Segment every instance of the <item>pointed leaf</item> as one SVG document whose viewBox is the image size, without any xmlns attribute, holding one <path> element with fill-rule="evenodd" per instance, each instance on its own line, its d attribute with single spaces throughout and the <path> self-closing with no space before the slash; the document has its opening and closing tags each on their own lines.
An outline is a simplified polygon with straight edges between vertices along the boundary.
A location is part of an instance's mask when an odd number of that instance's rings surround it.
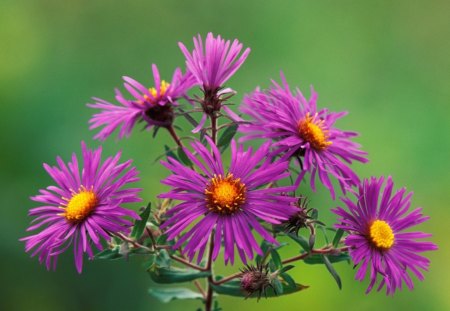
<svg viewBox="0 0 450 311">
<path fill-rule="evenodd" d="M 191 161 L 186 154 L 183 149 L 184 148 L 178 147 L 177 153 L 178 155 L 178 157 L 182 162 L 184 164 L 187 166 L 192 166 L 192 162 Z"/>
<path fill-rule="evenodd" d="M 227 148 L 235 134 L 236 134 L 238 127 L 238 125 L 237 124 L 233 124 L 226 128 L 226 129 L 219 138 L 217 146 L 219 147 L 221 151 L 223 151 Z"/>
<path fill-rule="evenodd" d="M 276 296 L 277 295 L 282 295 L 283 293 L 283 286 L 281 282 L 278 278 L 274 278 L 271 283 L 274 288 Z"/>
<path fill-rule="evenodd" d="M 117 247 L 113 249 L 106 249 L 96 254 L 94 258 L 96 259 L 111 260 L 119 259 L 123 257 L 119 252 L 119 247 Z"/>
<path fill-rule="evenodd" d="M 182 109 L 178 107 L 178 110 L 182 113 L 183 117 L 185 117 L 188 122 L 192 124 L 195 129 L 198 125 L 198 122 L 187 113 Z"/>
<path fill-rule="evenodd" d="M 330 261 L 327 256 L 323 255 L 323 260 L 328 270 L 335 280 L 340 290 L 341 288 L 342 290 L 342 283 L 340 278 L 338 274 L 332 265 Z"/>
<path fill-rule="evenodd" d="M 214 291 L 220 294 L 231 296 L 242 297 L 246 297 L 249 295 L 242 290 L 240 285 L 240 281 L 236 280 L 232 281 L 219 285 L 212 285 Z M 295 286 L 290 286 L 287 284 L 282 283 L 282 288 L 283 295 L 294 293 L 305 289 L 310 287 L 295 283 Z M 280 296 L 280 294 L 277 295 L 273 289 L 269 287 L 266 291 L 267 297 L 273 297 Z M 254 293 L 247 298 L 258 298 L 258 293 Z"/>
<path fill-rule="evenodd" d="M 285 281 L 286 281 L 289 286 L 291 287 L 295 287 L 296 285 L 295 281 L 289 274 L 285 273 L 280 273 L 280 277 Z"/>
<path fill-rule="evenodd" d="M 155 265 L 159 268 L 169 268 L 171 264 L 171 259 L 169 254 L 166 249 L 161 249 L 157 254 L 155 258 Z"/>
<path fill-rule="evenodd" d="M 342 237 L 344 233 L 344 230 L 342 229 L 338 229 L 336 232 L 336 233 L 333 240 L 333 246 L 336 248 L 339 244 Z"/>
<path fill-rule="evenodd" d="M 150 276 L 154 282 L 162 284 L 179 283 L 184 282 L 188 282 L 199 278 L 203 278 L 207 277 L 211 275 L 211 273 L 206 271 L 205 272 L 192 269 L 184 269 L 175 267 L 167 268 L 159 268 L 153 267 L 149 272 Z"/>
<path fill-rule="evenodd" d="M 131 235 L 131 237 L 135 239 L 139 239 L 142 235 L 145 229 L 147 222 L 148 219 L 150 215 L 151 207 L 151 203 L 148 203 L 147 207 L 140 214 L 140 219 L 135 221 Z"/>
<path fill-rule="evenodd" d="M 160 301 L 164 303 L 167 303 L 173 300 L 180 299 L 203 299 L 203 296 L 199 293 L 198 293 L 186 288 L 150 288 L 149 290 L 149 294 L 156 298 Z"/>
<path fill-rule="evenodd" d="M 324 264 L 323 255 L 319 254 L 313 254 L 304 259 L 304 263 L 309 264 Z M 343 261 L 348 261 L 352 258 L 346 253 L 340 253 L 342 254 L 334 255 L 328 255 L 327 259 L 332 263 L 335 263 Z"/>
<path fill-rule="evenodd" d="M 166 145 L 164 145 L 165 151 L 165 155 L 168 157 L 170 157 L 180 162 L 180 161 L 171 149 Z"/>
<path fill-rule="evenodd" d="M 293 233 L 290 233 L 286 235 L 296 242 L 307 252 L 309 252 L 310 251 L 309 242 L 307 239 L 300 235 L 297 235 Z"/>
</svg>

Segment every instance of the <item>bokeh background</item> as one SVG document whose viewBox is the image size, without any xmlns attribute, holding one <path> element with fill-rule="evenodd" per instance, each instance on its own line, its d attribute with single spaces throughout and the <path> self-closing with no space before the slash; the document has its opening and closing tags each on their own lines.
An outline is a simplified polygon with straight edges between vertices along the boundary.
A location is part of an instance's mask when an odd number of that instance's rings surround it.
<svg viewBox="0 0 450 311">
<path fill-rule="evenodd" d="M 417 282 L 414 292 L 405 290 L 390 298 L 380 293 L 363 294 L 367 284 L 354 281 L 354 270 L 345 263 L 336 264 L 344 285 L 341 292 L 324 267 L 299 264 L 294 273 L 298 281 L 312 287 L 298 294 L 258 302 L 220 296 L 220 305 L 226 310 L 296 310 L 300 309 L 335 310 L 450 310 L 448 295 L 450 288 L 448 225 L 449 221 L 450 151 L 449 133 L 450 63 L 450 1 L 224 1 L 175 1 L 1 0 L 0 5 L 0 132 L 1 141 L 0 198 L 1 218 L 0 310 L 97 310 L 195 310 L 201 303 L 197 301 L 178 301 L 164 306 L 146 293 L 152 282 L 143 270 L 141 259 L 133 258 L 128 262 L 86 262 L 83 275 L 76 275 L 71 252 L 62 256 L 56 272 L 49 272 L 23 252 L 23 244 L 17 240 L 24 235 L 29 221 L 27 210 L 35 205 L 28 198 L 52 182 L 41 167 L 43 162 L 54 163 L 57 154 L 67 160 L 72 151 L 79 152 L 81 139 L 93 147 L 99 145 L 86 123 L 93 112 L 85 106 L 92 96 L 113 100 L 113 88 L 120 85 L 122 75 L 129 75 L 151 85 L 150 63 L 157 63 L 165 77 L 169 77 L 176 66 L 185 66 L 176 42 L 183 41 L 190 47 L 194 35 L 212 31 L 230 39 L 237 38 L 252 49 L 249 58 L 228 85 L 240 93 L 234 99 L 236 103 L 257 85 L 265 86 L 283 70 L 292 85 L 299 85 L 309 96 L 309 85 L 313 85 L 319 93 L 319 105 L 335 111 L 349 110 L 350 114 L 338 124 L 341 128 L 361 132 L 358 140 L 370 154 L 370 164 L 354 167 L 361 176 L 392 175 L 396 184 L 415 191 L 413 206 L 424 206 L 431 219 L 419 229 L 432 233 L 441 250 L 427 254 L 433 262 L 424 282 Z M 124 140 L 109 139 L 103 145 L 107 154 L 122 149 L 125 158 L 133 158 L 141 173 L 144 200 L 150 201 L 165 188 L 158 181 L 168 173 L 153 161 L 162 151 L 163 144 L 171 141 L 164 131 L 154 141 L 149 133 L 135 130 L 131 138 Z M 328 210 L 336 205 L 322 188 L 310 198 L 329 224 L 335 219 Z"/>
</svg>

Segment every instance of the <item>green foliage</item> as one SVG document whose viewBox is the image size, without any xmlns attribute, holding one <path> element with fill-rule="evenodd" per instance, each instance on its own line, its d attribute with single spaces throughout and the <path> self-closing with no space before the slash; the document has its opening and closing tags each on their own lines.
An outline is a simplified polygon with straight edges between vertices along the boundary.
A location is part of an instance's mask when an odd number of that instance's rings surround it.
<svg viewBox="0 0 450 311">
<path fill-rule="evenodd" d="M 142 235 L 144 231 L 151 212 L 151 203 L 148 203 L 147 207 L 140 213 L 140 219 L 135 221 L 131 235 L 131 237 L 135 239 L 139 239 Z"/>
<path fill-rule="evenodd" d="M 150 276 L 154 282 L 164 284 L 176 283 L 187 282 L 192 281 L 199 278 L 203 278 L 207 277 L 212 274 L 209 272 L 198 271 L 193 269 L 185 269 L 174 267 L 166 267 L 162 268 L 155 266 L 149 270 Z"/>
<path fill-rule="evenodd" d="M 202 295 L 189 289 L 185 288 L 150 288 L 149 290 L 149 294 L 160 301 L 164 303 L 167 303 L 174 300 L 181 299 L 203 299 Z"/>
<path fill-rule="evenodd" d="M 327 269 L 333 277 L 335 280 L 340 290 L 341 288 L 342 290 L 342 283 L 340 277 L 337 272 L 332 265 L 330 261 L 326 255 L 322 255 L 323 259 L 324 262 Z"/>
<path fill-rule="evenodd" d="M 309 264 L 324 264 L 325 262 L 323 258 L 325 257 L 321 254 L 313 254 L 304 259 L 304 263 Z M 343 261 L 348 261 L 352 258 L 346 253 L 340 253 L 342 254 L 332 255 L 327 255 L 328 262 L 335 263 Z"/>
<path fill-rule="evenodd" d="M 295 233 L 288 233 L 286 235 L 297 243 L 302 247 L 302 249 L 309 253 L 310 250 L 310 241 L 303 237 L 304 236 L 293 234 Z"/>
<path fill-rule="evenodd" d="M 223 152 L 229 145 L 231 141 L 237 132 L 238 126 L 237 124 L 233 124 L 229 126 L 226 129 L 219 138 L 217 145 L 221 152 Z"/>
<path fill-rule="evenodd" d="M 192 162 L 191 161 L 186 154 L 182 147 L 178 147 L 177 152 L 178 157 L 181 161 L 181 162 L 187 166 L 192 166 Z"/>
<path fill-rule="evenodd" d="M 333 239 L 333 245 L 334 247 L 338 247 L 339 244 L 342 237 L 344 233 L 344 230 L 340 229 L 339 228 L 336 232 L 336 233 Z"/>
<path fill-rule="evenodd" d="M 240 285 L 240 281 L 235 280 L 219 285 L 212 285 L 214 291 L 220 294 L 231 296 L 242 297 L 255 298 L 259 297 L 257 293 L 254 293 L 248 297 L 248 294 L 242 290 Z M 276 293 L 270 286 L 266 291 L 267 297 L 274 297 L 282 295 L 286 295 L 301 291 L 309 287 L 296 283 L 293 285 L 286 283 L 278 281 L 281 287 L 281 290 L 280 287 Z"/>
<path fill-rule="evenodd" d="M 120 255 L 120 248 L 118 247 L 116 247 L 112 249 L 109 248 L 102 251 L 98 253 L 94 256 L 94 259 L 111 260 L 119 259 L 123 257 L 121 253 Z"/>
</svg>

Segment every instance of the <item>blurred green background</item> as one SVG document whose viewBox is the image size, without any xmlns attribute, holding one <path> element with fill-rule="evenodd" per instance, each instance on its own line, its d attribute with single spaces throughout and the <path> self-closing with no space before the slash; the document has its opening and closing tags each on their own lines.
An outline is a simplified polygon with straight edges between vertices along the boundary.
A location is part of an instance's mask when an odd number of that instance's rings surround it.
<svg viewBox="0 0 450 311">
<path fill-rule="evenodd" d="M 165 306 L 146 294 L 151 283 L 138 258 L 133 258 L 128 262 L 86 262 L 83 275 L 76 275 L 71 252 L 62 256 L 56 272 L 48 272 L 26 253 L 18 239 L 23 236 L 30 219 L 26 216 L 28 209 L 36 205 L 28 198 L 52 182 L 42 168 L 42 162 L 55 163 L 56 154 L 67 160 L 72 151 L 79 153 L 81 139 L 93 147 L 100 144 L 92 139 L 93 133 L 88 130 L 87 122 L 93 112 L 84 105 L 93 96 L 113 100 L 113 87 L 121 86 L 121 75 L 129 75 L 152 86 L 150 63 L 157 63 L 164 77 L 169 77 L 176 66 L 184 66 L 183 57 L 176 44 L 179 40 L 192 47 L 191 38 L 198 33 L 205 35 L 209 30 L 230 39 L 236 38 L 253 49 L 248 59 L 228 85 L 238 91 L 237 102 L 257 85 L 265 86 L 283 70 L 292 85 L 299 85 L 307 95 L 311 83 L 319 93 L 319 105 L 335 111 L 350 110 L 350 115 L 337 124 L 342 128 L 361 132 L 358 140 L 369 153 L 371 162 L 364 166 L 354 166 L 361 176 L 392 175 L 398 187 L 404 185 L 415 192 L 413 206 L 424 206 L 431 219 L 419 229 L 432 233 L 441 250 L 428 254 L 433 264 L 424 282 L 417 282 L 413 292 L 405 290 L 389 298 L 383 293 L 363 294 L 368 282 L 361 284 L 355 281 L 352 267 L 344 263 L 335 265 L 343 280 L 343 290 L 339 291 L 324 267 L 299 264 L 294 273 L 298 281 L 312 287 L 298 294 L 258 302 L 220 296 L 220 304 L 226 310 L 293 310 L 313 308 L 320 310 L 449 310 L 450 272 L 447 265 L 450 254 L 448 237 L 450 171 L 449 167 L 450 81 L 450 1 L 136 1 L 111 1 L 1 0 L 0 5 L 0 60 L 1 210 L 0 225 L 1 231 L 0 310 L 136 310 L 194 310 L 200 303 L 196 301 L 178 301 Z M 153 161 L 169 138 L 164 131 L 153 141 L 150 134 L 136 129 L 130 139 L 119 141 L 112 137 L 103 144 L 108 154 L 123 149 L 124 158 L 133 158 L 141 174 L 144 200 L 154 200 L 156 194 L 166 189 L 158 181 L 168 173 Z M 311 198 L 313 206 L 320 209 L 325 220 L 331 224 L 334 220 L 328 209 L 337 205 L 322 188 Z"/>
</svg>

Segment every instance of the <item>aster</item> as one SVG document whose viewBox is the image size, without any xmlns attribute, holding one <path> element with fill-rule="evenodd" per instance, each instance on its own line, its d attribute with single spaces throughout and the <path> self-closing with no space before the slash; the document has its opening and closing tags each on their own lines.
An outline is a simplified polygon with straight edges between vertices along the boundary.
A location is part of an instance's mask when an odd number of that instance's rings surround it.
<svg viewBox="0 0 450 311">
<path fill-rule="evenodd" d="M 94 114 L 90 121 L 90 129 L 102 128 L 99 133 L 94 136 L 95 139 L 104 140 L 114 132 L 114 130 L 119 129 L 119 138 L 128 137 L 138 121 L 145 121 L 147 129 L 155 126 L 168 128 L 171 127 L 175 116 L 173 107 L 178 105 L 177 100 L 185 95 L 188 90 L 196 84 L 195 79 L 189 72 L 183 75 L 179 67 L 174 71 L 171 82 L 167 82 L 161 79 L 157 66 L 153 63 L 152 68 L 154 80 L 154 86 L 148 88 L 132 78 L 127 76 L 123 77 L 125 88 L 133 98 L 130 100 L 125 98 L 118 88 L 115 91 L 115 97 L 119 105 L 113 104 L 105 100 L 98 98 L 93 98 L 96 103 L 86 105 L 89 107 L 102 110 L 98 113 Z"/>
<path fill-rule="evenodd" d="M 292 157 L 297 158 L 300 164 L 301 171 L 298 178 L 299 182 L 307 172 L 311 174 L 310 181 L 311 188 L 315 191 L 315 181 L 318 174 L 320 182 L 330 191 L 333 200 L 335 197 L 335 192 L 330 175 L 337 179 L 344 194 L 348 188 L 358 185 L 360 179 L 347 164 L 358 161 L 363 163 L 367 162 L 366 153 L 360 150 L 360 145 L 351 140 L 358 133 L 341 130 L 335 127 L 335 122 L 345 116 L 348 112 L 331 112 L 326 109 L 318 109 L 316 105 L 318 95 L 311 87 L 311 96 L 308 101 L 298 88 L 293 93 L 281 72 L 282 86 L 272 80 L 272 86 L 267 90 L 256 89 L 253 93 L 245 97 L 240 110 L 251 118 L 249 124 L 240 125 L 239 130 L 245 134 L 241 141 L 251 140 L 257 138 L 273 140 L 275 152 L 287 158 Z"/>
<path fill-rule="evenodd" d="M 194 49 L 190 53 L 183 43 L 179 42 L 179 46 L 181 50 L 186 58 L 186 65 L 189 72 L 191 72 L 201 86 L 205 97 L 200 101 L 204 114 L 200 123 L 198 130 L 200 129 L 208 116 L 212 116 L 217 113 L 223 108 L 232 119 L 239 119 L 237 115 L 222 103 L 235 93 L 231 88 L 224 88 L 225 83 L 241 66 L 250 52 L 250 48 L 246 48 L 242 53 L 243 45 L 236 39 L 232 41 L 223 39 L 219 34 L 216 38 L 212 33 L 208 33 L 204 44 L 201 36 L 193 37 Z"/>
<path fill-rule="evenodd" d="M 433 243 L 419 240 L 432 236 L 419 231 L 409 232 L 404 231 L 430 219 L 422 214 L 422 208 L 417 208 L 410 212 L 412 192 L 406 194 L 406 189 L 402 188 L 393 194 L 393 182 L 390 176 L 386 181 L 383 177 L 376 178 L 372 177 L 363 181 L 359 188 L 356 203 L 348 198 L 341 198 L 349 211 L 339 207 L 332 211 L 339 216 L 337 227 L 350 232 L 344 242 L 349 248 L 349 253 L 355 264 L 360 266 L 356 274 L 356 279 L 362 281 L 370 270 L 370 283 L 365 293 L 369 293 L 377 282 L 378 276 L 382 278 L 378 287 L 379 292 L 385 285 L 387 294 L 393 295 L 397 289 L 402 289 L 403 281 L 411 291 L 414 285 L 411 277 L 411 273 L 421 280 L 425 279 L 421 270 L 428 271 L 430 260 L 418 254 L 427 251 L 436 250 L 437 246 Z"/>
<path fill-rule="evenodd" d="M 161 227 L 166 230 L 169 241 L 179 237 L 174 246 L 175 250 L 183 246 L 183 251 L 192 262 L 196 254 L 198 263 L 202 260 L 209 238 L 213 236 L 212 260 L 216 260 L 223 242 L 225 263 L 234 263 L 234 249 L 237 248 L 240 257 L 245 264 L 248 259 L 253 260 L 254 253 L 263 254 L 252 232 L 252 228 L 263 238 L 272 244 L 279 244 L 259 222 L 262 221 L 271 224 L 278 224 L 287 219 L 297 210 L 291 203 L 297 200 L 284 193 L 293 190 L 293 186 L 266 188 L 262 188 L 269 183 L 278 181 L 289 176 L 288 170 L 288 161 L 274 161 L 269 155 L 270 144 L 266 143 L 262 147 L 255 151 L 250 148 L 246 151 L 233 140 L 231 144 L 231 163 L 227 172 L 223 167 L 221 155 L 216 145 L 207 137 L 212 153 L 198 141 L 192 143 L 193 153 L 185 148 L 185 153 L 197 168 L 198 172 L 192 168 L 186 167 L 170 157 L 167 162 L 161 163 L 174 173 L 161 182 L 170 186 L 171 190 L 158 197 L 182 201 L 168 211 L 168 218 Z"/>
<path fill-rule="evenodd" d="M 32 252 L 32 256 L 38 256 L 40 263 L 45 263 L 47 269 L 55 269 L 58 256 L 73 245 L 74 259 L 77 271 L 81 273 L 84 253 L 88 254 L 89 258 L 93 258 L 92 243 L 99 251 L 103 248 L 101 240 L 111 241 L 111 234 L 128 231 L 133 222 L 127 218 L 138 219 L 136 212 L 122 207 L 122 204 L 141 201 L 137 194 L 142 190 L 137 188 L 123 188 L 130 183 L 138 181 L 137 173 L 130 160 L 119 164 L 121 154 L 120 152 L 113 157 L 109 157 L 101 164 L 102 147 L 90 151 L 82 141 L 81 145 L 83 165 L 80 172 L 77 155 L 73 154 L 71 161 L 67 165 L 61 158 L 57 156 L 57 166 L 44 165 L 45 170 L 53 179 L 56 184 L 41 190 L 39 195 L 31 197 L 32 200 L 43 205 L 29 210 L 29 216 L 35 217 L 27 231 L 39 230 L 40 232 L 20 239 L 25 242 L 25 251 Z"/>
</svg>

